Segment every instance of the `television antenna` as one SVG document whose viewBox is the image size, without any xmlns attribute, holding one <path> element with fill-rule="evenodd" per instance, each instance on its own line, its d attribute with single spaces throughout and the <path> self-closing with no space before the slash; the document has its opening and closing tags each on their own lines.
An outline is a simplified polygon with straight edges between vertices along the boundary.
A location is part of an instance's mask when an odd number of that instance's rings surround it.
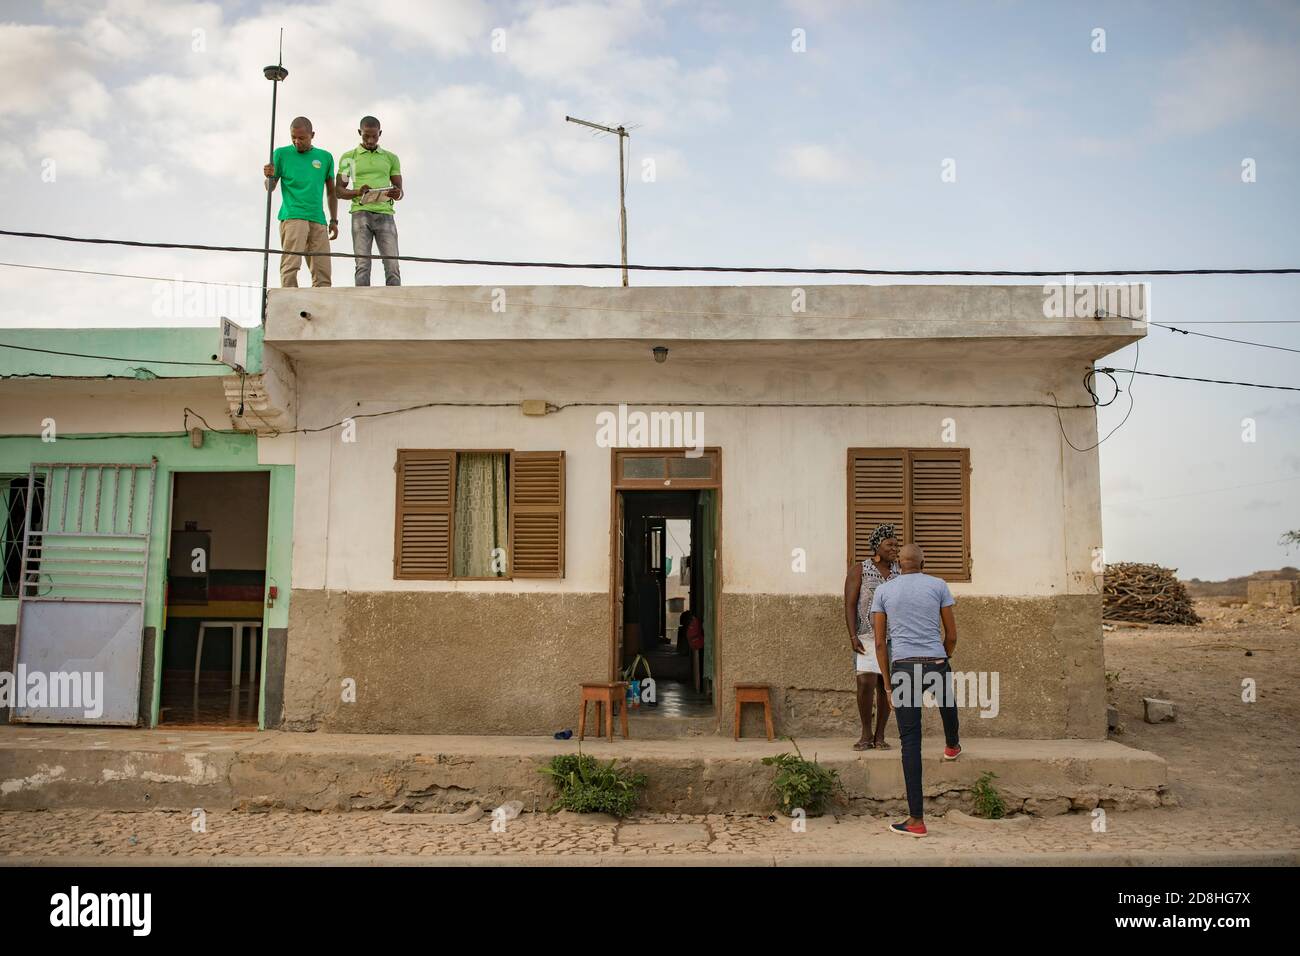
<svg viewBox="0 0 1300 956">
<path fill-rule="evenodd" d="M 622 276 L 622 286 L 629 286 L 627 264 L 627 220 L 625 200 L 624 143 L 629 134 L 624 125 L 613 128 L 566 115 L 566 121 L 589 127 L 599 131 L 617 136 L 619 145 L 619 164 L 618 168 L 620 213 L 620 233 Z"/>
</svg>

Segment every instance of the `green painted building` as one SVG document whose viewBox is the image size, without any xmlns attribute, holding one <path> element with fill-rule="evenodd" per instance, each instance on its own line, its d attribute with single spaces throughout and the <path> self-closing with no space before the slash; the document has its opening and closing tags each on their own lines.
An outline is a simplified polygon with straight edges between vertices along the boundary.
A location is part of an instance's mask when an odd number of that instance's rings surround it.
<svg viewBox="0 0 1300 956">
<path fill-rule="evenodd" d="M 291 455 L 276 454 L 276 412 L 268 404 L 261 329 L 248 330 L 237 351 L 223 352 L 220 329 L 161 329 L 0 330 L 0 558 L 4 570 L 0 602 L 0 667 L 18 684 L 21 670 L 46 672 L 104 673 L 99 715 L 87 718 L 88 709 L 54 707 L 53 679 L 43 702 L 35 695 L 0 718 L 17 721 L 130 725 L 277 726 L 280 720 L 291 567 L 294 472 Z"/>
</svg>

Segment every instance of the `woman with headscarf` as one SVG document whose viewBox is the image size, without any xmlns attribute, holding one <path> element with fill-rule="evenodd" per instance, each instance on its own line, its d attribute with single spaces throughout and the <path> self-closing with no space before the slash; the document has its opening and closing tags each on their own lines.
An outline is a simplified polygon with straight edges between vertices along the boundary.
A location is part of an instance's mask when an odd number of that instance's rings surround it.
<svg viewBox="0 0 1300 956">
<path fill-rule="evenodd" d="M 883 523 L 875 529 L 868 542 L 869 557 L 860 563 L 854 562 L 849 566 L 845 582 L 845 613 L 854 655 L 857 706 L 862 726 L 862 736 L 854 745 L 854 750 L 890 749 L 883 736 L 889 712 L 889 698 L 887 680 L 880 672 L 875 652 L 870 610 L 876 587 L 902 572 L 897 561 L 899 546 L 895 524 Z M 874 733 L 872 729 L 873 698 L 875 703 L 876 716 Z"/>
</svg>

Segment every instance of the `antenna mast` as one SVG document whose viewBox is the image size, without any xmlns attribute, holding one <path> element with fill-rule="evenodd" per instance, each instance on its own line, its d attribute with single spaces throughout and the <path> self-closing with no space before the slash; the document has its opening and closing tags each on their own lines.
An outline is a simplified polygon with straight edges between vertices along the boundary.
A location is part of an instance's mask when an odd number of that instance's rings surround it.
<svg viewBox="0 0 1300 956">
<path fill-rule="evenodd" d="M 622 286 L 629 286 L 627 264 L 627 219 L 625 201 L 624 155 L 624 141 L 629 135 L 624 126 L 613 128 L 565 115 L 565 120 L 617 136 L 619 144 L 619 165 L 618 170 L 620 210 L 620 232 L 622 275 Z"/>
</svg>

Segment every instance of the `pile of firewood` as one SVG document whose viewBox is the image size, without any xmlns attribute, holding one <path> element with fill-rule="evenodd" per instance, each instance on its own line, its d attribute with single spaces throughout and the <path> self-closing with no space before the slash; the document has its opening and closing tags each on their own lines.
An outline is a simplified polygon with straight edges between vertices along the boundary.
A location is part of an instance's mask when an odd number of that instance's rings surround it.
<svg viewBox="0 0 1300 956">
<path fill-rule="evenodd" d="M 1201 619 L 1194 610 L 1183 583 L 1176 578 L 1175 569 L 1167 569 L 1154 564 L 1128 563 L 1115 563 L 1107 566 L 1104 579 L 1103 602 L 1103 615 L 1104 619 L 1159 624 L 1200 624 Z"/>
</svg>

